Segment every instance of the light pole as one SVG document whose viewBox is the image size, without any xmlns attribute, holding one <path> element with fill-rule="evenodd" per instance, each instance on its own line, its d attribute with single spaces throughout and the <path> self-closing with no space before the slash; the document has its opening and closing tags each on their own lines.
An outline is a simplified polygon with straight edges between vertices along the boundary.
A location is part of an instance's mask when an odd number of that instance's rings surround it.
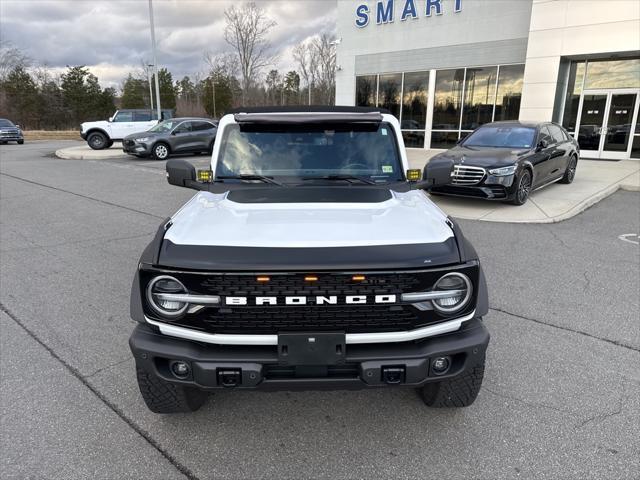
<svg viewBox="0 0 640 480">
<path fill-rule="evenodd" d="M 157 115 L 158 121 L 161 121 L 161 112 L 160 95 L 159 88 L 158 69 L 157 64 L 158 66 L 156 51 L 155 33 L 152 0 L 149 0 L 149 7 L 150 27 L 153 59 L 155 79 L 156 99 Z"/>
<path fill-rule="evenodd" d="M 211 79 L 212 96 L 213 106 L 213 118 L 215 119 L 217 118 L 216 111 L 216 104 L 215 87 L 215 83 L 213 75 L 212 74 Z"/>
<path fill-rule="evenodd" d="M 150 95 L 150 108 L 152 112 L 154 108 L 153 103 L 153 90 L 151 80 L 151 68 L 154 65 L 148 64 L 147 74 L 148 76 L 148 80 Z"/>
</svg>

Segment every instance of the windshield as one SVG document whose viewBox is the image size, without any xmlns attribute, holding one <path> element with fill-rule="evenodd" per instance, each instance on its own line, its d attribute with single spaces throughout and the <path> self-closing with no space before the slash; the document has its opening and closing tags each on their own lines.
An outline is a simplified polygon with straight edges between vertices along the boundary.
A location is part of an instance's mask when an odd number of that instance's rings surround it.
<svg viewBox="0 0 640 480">
<path fill-rule="evenodd" d="M 534 142 L 535 134 L 535 128 L 516 126 L 485 126 L 476 130 L 463 141 L 462 145 L 470 147 L 493 147 L 516 148 L 531 148 Z"/>
<path fill-rule="evenodd" d="M 6 119 L 0 119 L 0 127 L 14 127 L 14 124 L 10 121 Z"/>
<path fill-rule="evenodd" d="M 389 124 L 345 124 L 325 125 L 304 124 L 296 125 L 230 125 L 225 128 L 215 177 L 247 175 L 260 175 L 272 177 L 295 177 L 309 179 L 337 176 L 354 176 L 377 182 L 399 181 L 403 179 L 401 163 L 393 130 Z"/>
<path fill-rule="evenodd" d="M 174 128 L 180 123 L 182 123 L 180 121 L 170 120 L 166 120 L 159 123 L 153 127 L 148 131 L 153 132 L 168 132 L 172 130 Z"/>
</svg>

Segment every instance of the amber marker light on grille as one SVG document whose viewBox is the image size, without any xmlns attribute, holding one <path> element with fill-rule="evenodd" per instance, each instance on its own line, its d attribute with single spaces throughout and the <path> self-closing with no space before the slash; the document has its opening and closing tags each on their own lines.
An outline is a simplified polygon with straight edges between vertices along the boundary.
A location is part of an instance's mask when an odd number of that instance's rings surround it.
<svg viewBox="0 0 640 480">
<path fill-rule="evenodd" d="M 366 277 L 363 275 L 354 275 L 352 278 L 353 281 L 362 281 L 366 280 Z"/>
<path fill-rule="evenodd" d="M 304 277 L 304 280 L 308 282 L 314 282 L 318 280 L 318 276 L 308 275 Z"/>
<path fill-rule="evenodd" d="M 257 281 L 262 283 L 271 281 L 269 276 L 258 276 L 256 279 Z"/>
</svg>

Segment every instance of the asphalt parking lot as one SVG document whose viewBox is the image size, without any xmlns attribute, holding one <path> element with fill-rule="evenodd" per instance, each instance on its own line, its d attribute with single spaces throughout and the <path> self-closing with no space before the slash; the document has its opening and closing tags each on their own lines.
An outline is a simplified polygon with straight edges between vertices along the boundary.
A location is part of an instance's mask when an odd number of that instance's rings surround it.
<svg viewBox="0 0 640 480">
<path fill-rule="evenodd" d="M 427 409 L 411 389 L 386 389 L 361 392 L 222 392 L 211 397 L 207 405 L 192 415 L 159 416 L 148 412 L 139 395 L 127 339 L 134 325 L 128 314 L 130 285 L 138 257 L 162 221 L 193 194 L 166 184 L 163 162 L 139 160 L 79 161 L 55 159 L 50 154 L 64 142 L 36 142 L 0 147 L 0 325 L 1 413 L 0 478 L 164 478 L 293 478 L 484 478 L 640 478 L 640 251 L 637 244 L 619 236 L 640 233 L 640 193 L 619 192 L 572 219 L 558 224 L 531 225 L 460 221 L 483 260 L 489 286 L 491 310 L 485 320 L 492 335 L 483 388 L 474 406 L 458 410 Z M 196 164 L 206 165 L 207 157 L 191 157 Z"/>
</svg>

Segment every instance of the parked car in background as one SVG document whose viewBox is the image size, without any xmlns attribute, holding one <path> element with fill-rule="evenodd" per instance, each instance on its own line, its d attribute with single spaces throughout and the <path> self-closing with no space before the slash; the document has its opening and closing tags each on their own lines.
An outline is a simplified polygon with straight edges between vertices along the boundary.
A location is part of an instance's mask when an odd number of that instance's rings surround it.
<svg viewBox="0 0 640 480">
<path fill-rule="evenodd" d="M 114 141 L 121 140 L 128 135 L 145 131 L 154 126 L 158 123 L 156 111 L 141 109 L 122 109 L 117 111 L 114 115 L 107 120 L 101 121 L 85 122 L 81 124 L 81 136 L 93 150 L 98 150 L 111 147 Z M 173 117 L 173 111 L 168 109 L 161 112 L 162 120 L 168 119 Z"/>
<path fill-rule="evenodd" d="M 557 181 L 567 184 L 572 183 L 575 176 L 579 154 L 579 144 L 559 125 L 552 123 L 536 123 L 513 121 L 489 123 L 478 128 L 453 148 L 432 158 L 430 162 L 447 161 L 454 160 L 454 167 L 451 184 L 431 189 L 432 193 L 506 201 L 516 205 L 521 205 L 525 203 L 531 191 Z"/>
<path fill-rule="evenodd" d="M 0 144 L 5 144 L 11 141 L 15 141 L 19 144 L 24 144 L 24 138 L 23 133 L 19 125 L 15 125 L 14 123 L 7 119 L 0 118 Z"/>
<path fill-rule="evenodd" d="M 129 135 L 123 139 L 123 152 L 140 157 L 152 157 L 159 160 L 167 159 L 171 154 L 188 153 L 211 153 L 217 130 L 217 122 L 208 118 L 186 117 L 184 118 L 175 118 L 163 121 L 147 131 Z"/>
</svg>

